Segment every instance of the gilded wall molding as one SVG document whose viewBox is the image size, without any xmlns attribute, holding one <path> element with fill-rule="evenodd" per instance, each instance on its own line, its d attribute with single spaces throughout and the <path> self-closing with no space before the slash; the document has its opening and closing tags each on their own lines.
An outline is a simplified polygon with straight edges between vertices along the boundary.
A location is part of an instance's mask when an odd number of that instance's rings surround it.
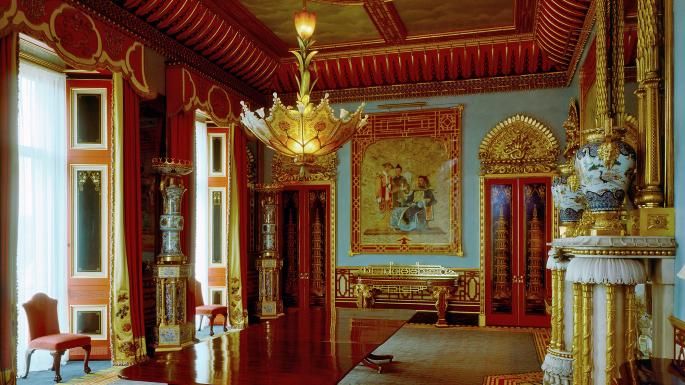
<svg viewBox="0 0 685 385">
<path fill-rule="evenodd" d="M 300 176 L 300 166 L 293 163 L 292 158 L 282 155 L 275 152 L 272 160 L 272 179 L 280 183 L 287 184 L 297 184 L 303 182 L 330 181 L 335 182 L 337 175 L 337 167 L 338 163 L 337 154 L 335 152 L 322 157 L 317 157 L 313 165 L 308 166 L 307 172 L 304 176 Z"/>
<path fill-rule="evenodd" d="M 495 126 L 485 137 L 481 143 L 479 151 L 479 157 L 481 164 L 481 174 L 513 174 L 550 173 L 555 171 L 557 158 L 560 152 L 559 143 L 549 128 L 533 118 L 519 114 L 506 119 Z"/>
<path fill-rule="evenodd" d="M 561 88 L 567 86 L 566 72 L 549 72 L 551 73 L 472 79 L 392 85 L 370 87 L 318 90 L 312 93 L 312 99 L 321 98 L 328 92 L 330 103 L 337 103 L 376 100 L 384 100 L 472 94 L 515 91 L 548 88 Z M 295 99 L 295 93 L 281 94 L 281 99 L 285 102 Z"/>
</svg>

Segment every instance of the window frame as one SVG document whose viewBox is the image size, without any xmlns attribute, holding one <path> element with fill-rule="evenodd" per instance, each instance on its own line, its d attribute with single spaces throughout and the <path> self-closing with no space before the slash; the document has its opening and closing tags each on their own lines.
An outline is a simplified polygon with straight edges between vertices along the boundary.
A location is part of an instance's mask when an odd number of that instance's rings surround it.
<svg viewBox="0 0 685 385">
<path fill-rule="evenodd" d="M 81 150 L 109 150 L 108 139 L 108 131 L 107 126 L 109 121 L 107 103 L 108 99 L 108 89 L 103 87 L 95 87 L 91 88 L 85 87 L 71 87 L 70 92 L 69 101 L 71 105 L 70 109 L 71 117 L 69 124 L 71 133 L 70 138 L 70 149 Z M 101 112 L 100 127 L 101 143 L 78 143 L 78 107 L 77 98 L 79 94 L 100 94 L 100 114 Z"/>
<path fill-rule="evenodd" d="M 70 199 L 72 204 L 71 237 L 71 254 L 69 257 L 71 261 L 71 278 L 109 278 L 108 252 L 109 248 L 109 179 L 108 166 L 100 164 L 70 164 Z M 101 225 L 100 231 L 101 241 L 100 252 L 101 270 L 97 272 L 78 272 L 77 262 L 78 252 L 78 237 L 79 233 L 78 224 L 78 204 L 77 200 L 78 184 L 78 171 L 101 171 L 100 195 Z"/>
</svg>

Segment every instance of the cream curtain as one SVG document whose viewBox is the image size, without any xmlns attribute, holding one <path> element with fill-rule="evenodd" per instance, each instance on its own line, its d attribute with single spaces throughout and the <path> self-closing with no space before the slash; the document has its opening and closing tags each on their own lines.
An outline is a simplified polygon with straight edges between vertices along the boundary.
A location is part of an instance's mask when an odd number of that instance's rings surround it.
<svg viewBox="0 0 685 385">
<path fill-rule="evenodd" d="M 123 80 L 121 74 L 115 73 L 113 77 L 113 152 L 112 215 L 111 232 L 112 236 L 111 253 L 111 287 L 111 327 L 112 361 L 113 365 L 127 366 L 146 359 L 146 345 L 144 337 L 134 337 L 133 332 L 131 314 L 129 271 L 124 230 L 123 183 L 123 89 Z"/>
<path fill-rule="evenodd" d="M 208 287 L 209 281 L 208 277 L 209 261 L 209 232 L 208 228 L 209 214 L 208 163 L 207 125 L 205 121 L 196 120 L 195 125 L 195 168 L 194 172 L 195 186 L 195 216 L 194 222 L 195 273 L 195 277 L 200 284 L 202 289 L 202 297 L 205 304 L 208 304 Z M 200 318 L 204 320 L 204 324 L 208 326 L 209 320 L 205 317 L 195 317 L 196 327 L 199 327 Z"/>
<path fill-rule="evenodd" d="M 67 285 L 67 191 L 68 187 L 67 164 L 66 89 L 66 76 L 26 61 L 21 61 L 19 71 L 19 204 L 17 256 L 18 298 L 17 309 L 18 315 L 18 373 L 23 375 L 25 368 L 24 353 L 27 347 L 29 337 L 27 319 L 22 305 L 38 292 L 42 292 L 58 300 L 58 313 L 60 332 L 69 332 Z M 33 354 L 31 371 L 45 370 L 51 367 L 53 360 L 48 351 L 38 351 Z M 63 363 L 69 358 L 64 354 Z"/>
<path fill-rule="evenodd" d="M 231 143 L 230 170 L 230 188 L 229 195 L 230 199 L 229 212 L 229 236 L 228 279 L 228 291 L 229 319 L 230 323 L 233 328 L 244 328 L 247 324 L 247 310 L 243 306 L 242 288 L 241 255 L 241 247 L 247 247 L 247 245 L 241 245 L 240 238 L 241 226 L 246 227 L 246 223 L 240 224 L 241 210 L 246 210 L 248 207 L 241 207 L 239 195 L 241 191 L 239 187 L 238 178 L 236 152 L 236 144 L 234 130 L 241 129 L 234 124 L 229 135 Z"/>
</svg>

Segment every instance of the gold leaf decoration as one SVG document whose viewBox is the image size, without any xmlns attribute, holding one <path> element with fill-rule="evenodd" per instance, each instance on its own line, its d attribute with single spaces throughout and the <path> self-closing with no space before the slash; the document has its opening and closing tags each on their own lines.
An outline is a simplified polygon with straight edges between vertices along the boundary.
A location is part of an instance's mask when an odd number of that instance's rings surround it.
<svg viewBox="0 0 685 385">
<path fill-rule="evenodd" d="M 517 174 L 547 172 L 553 172 L 556 168 L 556 161 L 560 151 L 558 140 L 554 136 L 550 129 L 535 119 L 524 115 L 515 115 L 497 124 L 486 136 L 481 143 L 479 153 L 479 158 L 481 162 L 481 174 Z"/>
<path fill-rule="evenodd" d="M 335 181 L 337 176 L 337 153 L 334 152 L 323 156 L 317 157 L 313 163 L 307 167 L 307 172 L 304 176 L 300 175 L 300 166 L 293 163 L 293 159 L 275 152 L 272 162 L 272 174 L 274 181 L 285 184 L 290 183 L 298 183 L 308 181 Z"/>
</svg>

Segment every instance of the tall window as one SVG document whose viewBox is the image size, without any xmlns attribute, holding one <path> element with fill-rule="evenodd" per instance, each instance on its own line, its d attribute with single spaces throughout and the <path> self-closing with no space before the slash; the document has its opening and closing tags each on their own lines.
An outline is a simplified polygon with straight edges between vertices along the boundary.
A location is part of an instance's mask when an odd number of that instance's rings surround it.
<svg viewBox="0 0 685 385">
<path fill-rule="evenodd" d="M 208 283 L 208 250 L 209 246 L 208 235 L 208 166 L 207 144 L 206 140 L 207 136 L 207 125 L 204 118 L 198 114 L 198 118 L 195 125 L 195 168 L 194 172 L 195 180 L 195 215 L 194 228 L 195 232 L 194 236 L 195 256 L 195 276 L 202 288 L 203 302 L 208 303 L 207 293 Z"/>
<path fill-rule="evenodd" d="M 66 100 L 66 79 L 64 75 L 26 61 L 21 61 L 19 75 L 19 208 L 17 261 L 18 291 L 18 353 L 22 357 L 17 360 L 19 374 L 25 370 L 24 354 L 28 340 L 27 320 L 21 305 L 37 292 L 43 292 L 58 300 L 60 330 L 69 330 L 67 306 L 67 196 L 67 155 Z M 52 358 L 47 351 L 38 351 L 33 355 L 31 369 L 44 370 L 52 364 Z"/>
</svg>

